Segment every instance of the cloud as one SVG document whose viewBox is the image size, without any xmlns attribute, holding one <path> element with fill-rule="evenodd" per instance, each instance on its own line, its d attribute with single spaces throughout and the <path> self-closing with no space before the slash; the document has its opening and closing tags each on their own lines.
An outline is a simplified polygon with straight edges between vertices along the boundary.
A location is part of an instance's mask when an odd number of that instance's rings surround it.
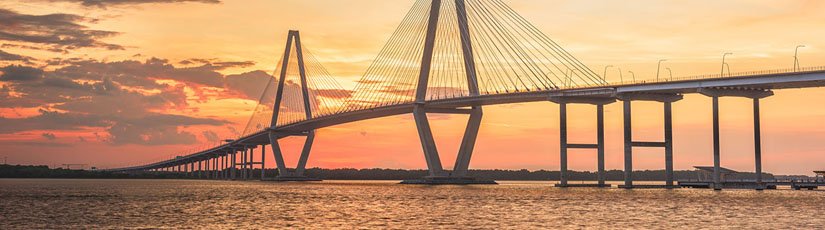
<svg viewBox="0 0 825 230">
<path fill-rule="evenodd" d="M 41 110 L 41 114 L 36 116 L 24 118 L 6 118 L 0 117 L 0 123 L 6 124 L 0 127 L 0 133 L 13 133 L 34 130 L 81 130 L 94 127 L 105 128 L 109 135 L 108 137 L 102 137 L 95 134 L 101 141 L 115 145 L 130 144 L 152 145 L 173 144 L 189 144 L 196 143 L 195 136 L 189 132 L 178 131 L 178 127 L 186 127 L 196 125 L 203 125 L 218 126 L 228 124 L 227 121 L 205 118 L 200 118 L 178 115 L 154 113 L 142 116 L 129 116 L 125 114 L 117 114 L 106 116 L 72 113 L 53 112 Z M 50 140 L 57 137 L 51 133 L 43 133 L 42 136 Z M 81 138 L 81 142 L 86 140 Z"/>
<path fill-rule="evenodd" d="M 111 136 L 106 142 L 116 145 L 130 144 L 151 145 L 186 144 L 191 144 L 198 143 L 195 135 L 187 131 L 179 130 L 179 126 L 204 125 L 211 125 L 216 126 L 225 124 L 229 122 L 219 120 L 198 118 L 177 115 L 160 114 L 144 117 L 138 120 L 131 120 L 119 122 L 107 129 Z"/>
<path fill-rule="evenodd" d="M 45 47 L 37 46 L 24 45 L 18 44 L 13 44 L 5 43 L 1 45 L 0 44 L 0 48 L 17 48 L 35 50 L 41 50 L 55 52 L 65 52 L 65 50 L 58 48 Z"/>
<path fill-rule="evenodd" d="M 100 80 L 106 77 L 111 77 L 113 81 L 120 84 L 150 89 L 157 89 L 166 86 L 155 83 L 154 79 L 167 79 L 213 87 L 223 87 L 224 80 L 223 75 L 215 71 L 223 68 L 210 65 L 206 65 L 195 67 L 177 67 L 170 63 L 167 59 L 151 58 L 144 61 L 128 60 L 111 62 L 107 62 L 95 60 L 78 60 L 74 59 L 60 60 L 52 60 L 56 63 L 68 65 L 54 71 L 57 74 L 74 79 L 89 79 Z"/>
<path fill-rule="evenodd" d="M 55 140 L 57 137 L 56 138 L 55 134 L 51 133 L 42 133 L 41 135 L 47 139 L 50 140 Z"/>
<path fill-rule="evenodd" d="M 65 143 L 46 141 L 3 141 L 5 142 L 0 142 L 4 145 L 20 145 L 36 147 L 71 147 L 75 145 L 71 144 Z"/>
<path fill-rule="evenodd" d="M 140 86 L 140 82 L 131 81 L 115 82 L 117 75 L 94 74 L 106 70 L 106 65 L 101 65 L 102 69 L 95 71 L 90 70 L 87 74 L 70 75 L 57 71 L 46 71 L 32 67 L 12 66 L 4 67 L 0 80 L 12 82 L 0 90 L 0 99 L 4 102 L 0 107 L 12 108 L 27 107 L 43 107 L 57 109 L 64 112 L 41 109 L 39 115 L 22 118 L 0 118 L 0 133 L 11 133 L 34 130 L 83 130 L 91 128 L 103 128 L 108 132 L 109 136 L 99 137 L 100 141 L 115 145 L 130 144 L 153 145 L 176 144 L 191 144 L 198 141 L 192 133 L 177 130 L 182 127 L 197 125 L 221 126 L 229 123 L 223 120 L 159 113 L 173 109 L 184 110 L 187 106 L 184 85 L 174 86 L 162 85 L 157 87 L 162 92 L 148 95 L 136 91 L 126 90 L 123 86 Z M 10 89 L 22 97 L 11 96 Z M 87 81 L 81 84 L 74 79 Z M 87 82 L 91 80 L 98 82 Z"/>
<path fill-rule="evenodd" d="M 192 2 L 203 3 L 216 4 L 222 2 L 219 0 L 49 0 L 55 2 L 70 2 L 79 3 L 84 6 L 104 8 L 111 6 L 134 5 L 140 4 L 161 3 L 181 3 Z"/>
<path fill-rule="evenodd" d="M 221 69 L 252 66 L 255 62 L 211 59 L 189 59 L 179 62 L 188 64 L 174 64 L 168 60 L 154 57 L 142 61 L 134 60 L 111 61 L 77 58 L 54 58 L 46 61 L 46 65 L 39 67 L 20 65 L 8 65 L 0 68 L 0 81 L 5 82 L 0 88 L 0 109 L 38 108 L 40 114 L 19 118 L 0 117 L 0 123 L 9 125 L 0 126 L 0 134 L 30 131 L 42 131 L 65 130 L 87 132 L 105 130 L 101 135 L 95 135 L 98 141 L 114 145 L 134 144 L 145 145 L 192 144 L 198 141 L 196 134 L 185 129 L 190 126 L 215 126 L 230 127 L 230 122 L 218 119 L 179 115 L 197 109 L 190 106 L 191 101 L 199 101 L 242 98 L 253 100 L 264 98 L 263 103 L 273 103 L 276 84 L 277 79 L 263 71 L 252 71 L 239 74 L 227 75 L 217 72 Z M 322 98 L 342 99 L 351 96 L 349 91 L 330 89 L 313 89 L 314 101 L 313 108 L 317 109 Z M 285 95 L 301 95 L 301 90 L 297 82 L 287 81 L 284 91 Z M 284 103 L 281 112 L 303 112 L 303 105 Z M 201 136 L 210 141 L 219 140 L 217 133 L 204 131 Z"/>
<path fill-rule="evenodd" d="M 0 61 L 20 61 L 29 64 L 31 64 L 31 60 L 33 60 L 33 58 L 26 56 L 9 53 L 2 50 L 0 50 Z"/>
<path fill-rule="evenodd" d="M 40 130 L 78 130 L 85 127 L 106 127 L 111 124 L 101 117 L 94 115 L 66 113 L 54 112 L 44 110 L 40 110 L 40 115 L 23 118 L 8 118 L 0 117 L 0 124 L 5 124 L 0 127 L 0 133 L 14 133 L 23 131 Z"/>
<path fill-rule="evenodd" d="M 202 133 L 203 137 L 208 141 L 212 142 L 219 141 L 220 139 L 217 133 L 216 133 L 212 131 L 207 130 Z"/>
<path fill-rule="evenodd" d="M 43 77 L 44 71 L 40 69 L 25 66 L 17 65 L 10 65 L 5 67 L 0 68 L 0 72 L 3 72 L 0 75 L 0 81 L 35 81 L 40 79 Z"/>
<path fill-rule="evenodd" d="M 25 43 L 47 45 L 51 46 L 50 51 L 60 50 L 64 51 L 82 48 L 103 48 L 109 50 L 123 50 L 124 46 L 103 42 L 100 40 L 120 34 L 118 32 L 88 29 L 88 27 L 79 23 L 95 23 L 97 20 L 78 15 L 57 13 L 59 14 L 35 15 L 23 14 L 7 9 L 0 9 L 0 40 Z"/>
<path fill-rule="evenodd" d="M 272 76 L 263 71 L 257 70 L 259 71 L 246 72 L 246 73 L 230 75 L 226 76 L 225 80 L 226 84 L 226 87 L 232 89 L 237 92 L 242 96 L 248 99 L 257 100 L 264 92 L 267 82 L 274 79 Z"/>
</svg>

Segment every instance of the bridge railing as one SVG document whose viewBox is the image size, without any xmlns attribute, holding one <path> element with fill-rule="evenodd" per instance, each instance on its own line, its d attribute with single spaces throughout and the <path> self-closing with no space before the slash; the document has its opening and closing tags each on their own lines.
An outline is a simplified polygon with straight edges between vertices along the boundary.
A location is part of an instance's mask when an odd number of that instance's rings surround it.
<svg viewBox="0 0 825 230">
<path fill-rule="evenodd" d="M 636 80 L 622 81 L 611 83 L 608 86 L 632 85 L 637 84 L 664 83 L 669 82 L 696 80 L 722 78 L 728 78 L 748 76 L 794 73 L 818 71 L 825 71 L 825 66 L 817 66 L 813 67 L 803 67 L 795 70 L 791 68 L 779 69 L 766 70 L 752 71 L 736 72 L 724 74 L 714 74 L 696 75 L 680 77 L 670 78 L 648 79 Z"/>
</svg>

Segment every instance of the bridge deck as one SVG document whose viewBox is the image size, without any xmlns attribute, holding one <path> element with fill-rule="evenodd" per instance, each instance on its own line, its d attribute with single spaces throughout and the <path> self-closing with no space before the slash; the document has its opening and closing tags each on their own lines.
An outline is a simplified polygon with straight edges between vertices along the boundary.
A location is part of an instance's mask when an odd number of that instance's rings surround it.
<svg viewBox="0 0 825 230">
<path fill-rule="evenodd" d="M 425 106 L 441 108 L 451 108 L 528 102 L 547 101 L 552 97 L 605 97 L 614 98 L 619 95 L 628 93 L 681 94 L 697 93 L 702 88 L 724 88 L 770 90 L 777 89 L 820 87 L 825 86 L 825 70 L 811 71 L 787 73 L 774 73 L 718 78 L 692 78 L 671 80 L 649 81 L 641 81 L 617 84 L 542 91 L 522 92 L 512 92 L 427 101 Z M 409 102 L 355 111 L 343 112 L 271 128 L 277 133 L 283 133 L 282 138 L 291 134 L 352 122 L 409 113 L 413 111 L 414 103 Z M 181 161 L 188 161 L 205 159 L 216 155 L 223 156 L 235 149 L 240 149 L 244 146 L 269 144 L 269 131 L 265 130 L 238 139 L 229 143 L 182 157 L 141 166 L 113 169 L 109 171 L 120 171 L 143 170 L 173 165 Z"/>
</svg>

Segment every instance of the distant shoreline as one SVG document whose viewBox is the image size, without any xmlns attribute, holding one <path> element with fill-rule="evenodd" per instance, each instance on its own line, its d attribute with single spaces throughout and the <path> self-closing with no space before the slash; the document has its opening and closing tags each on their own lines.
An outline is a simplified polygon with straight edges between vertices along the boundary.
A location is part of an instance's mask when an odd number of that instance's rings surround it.
<svg viewBox="0 0 825 230">
<path fill-rule="evenodd" d="M 198 173 L 194 172 L 189 175 L 184 173 L 162 172 L 154 173 L 130 174 L 93 170 L 51 169 L 47 166 L 4 165 L 0 165 L 0 178 L 51 178 L 55 179 L 66 178 L 113 179 L 198 179 Z M 349 168 L 333 169 L 312 168 L 306 170 L 305 176 L 327 180 L 397 180 L 418 179 L 428 175 L 428 171 L 421 169 L 414 170 L 396 169 L 353 169 Z M 552 171 L 542 170 L 530 171 L 525 169 L 519 170 L 478 169 L 470 170 L 469 175 L 482 179 L 509 181 L 559 181 L 559 171 Z M 633 176 L 634 181 L 663 181 L 665 177 L 665 170 L 643 170 L 641 171 L 634 171 Z M 568 171 L 568 181 L 597 181 L 597 173 L 585 171 Z M 605 175 L 605 181 L 624 181 L 624 174 L 623 170 L 606 170 Z M 696 179 L 696 171 L 688 170 L 678 170 L 673 172 L 676 179 Z M 745 178 L 751 178 L 755 177 L 754 173 L 742 172 L 736 177 Z M 277 170 L 266 169 L 266 177 L 277 177 Z M 260 168 L 253 171 L 253 178 L 260 178 Z M 773 179 L 774 175 L 765 173 L 762 178 Z"/>
</svg>

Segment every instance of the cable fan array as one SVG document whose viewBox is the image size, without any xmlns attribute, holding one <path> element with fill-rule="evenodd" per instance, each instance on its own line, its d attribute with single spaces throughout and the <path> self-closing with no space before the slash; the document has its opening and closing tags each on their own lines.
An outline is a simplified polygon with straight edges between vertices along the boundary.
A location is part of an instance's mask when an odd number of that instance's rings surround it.
<svg viewBox="0 0 825 230">
<path fill-rule="evenodd" d="M 544 34 L 500 0 L 465 0 L 465 8 L 469 38 L 463 38 L 470 41 L 480 95 L 551 90 L 591 85 L 605 85 L 603 79 Z M 413 6 L 357 85 L 346 109 L 350 111 L 410 102 L 414 101 L 432 0 L 419 0 Z M 458 14 L 456 2 L 452 0 L 442 0 L 440 6 L 426 99 L 435 100 L 468 96 L 469 92 L 459 22 L 464 22 L 464 15 Z"/>
<path fill-rule="evenodd" d="M 543 91 L 607 84 L 603 79 L 544 34 L 500 0 L 465 0 L 463 5 L 457 5 L 455 0 L 441 0 L 440 5 L 426 95 L 426 101 L 465 97 L 470 95 L 464 52 L 472 52 L 478 87 L 480 95 Z M 311 113 L 312 118 L 334 114 L 412 102 L 415 98 L 433 0 L 417 0 L 406 15 L 360 80 L 353 91 L 344 90 L 306 47 L 302 47 Z M 306 120 L 298 63 L 297 49 L 292 48 L 289 55 L 283 96 L 276 125 L 284 125 Z M 270 127 L 275 102 L 280 65 L 269 82 L 243 134 L 248 135 Z M 459 28 L 462 23 L 466 23 L 468 32 L 464 39 Z M 471 50 L 466 50 L 461 41 L 466 40 Z"/>
<path fill-rule="evenodd" d="M 341 86 L 306 47 L 301 46 L 306 78 L 307 92 L 311 118 L 327 116 L 339 111 L 351 94 Z M 297 50 L 293 45 L 288 58 L 284 85 L 276 125 L 284 125 L 307 120 Z M 272 123 L 273 111 L 278 93 L 278 87 L 282 64 L 283 58 L 274 72 L 273 77 L 269 79 L 252 115 L 241 136 L 253 134 L 269 128 Z"/>
<path fill-rule="evenodd" d="M 543 91 L 589 86 L 607 85 L 604 80 L 518 14 L 501 0 L 464 0 L 464 5 L 456 5 L 456 0 L 440 0 L 439 12 L 425 99 L 429 101 L 470 96 L 464 52 L 472 52 L 479 95 L 483 95 Z M 307 120 L 306 109 L 310 109 L 310 118 L 316 118 L 335 114 L 414 102 L 425 46 L 425 41 L 433 0 L 417 0 L 413 5 L 352 91 L 344 90 L 306 47 L 301 45 L 306 81 L 308 107 L 305 102 L 300 73 L 297 43 L 293 41 L 287 56 L 283 90 L 276 122 L 272 122 L 273 112 L 279 93 L 278 87 L 284 60 L 283 55 L 272 76 L 267 82 L 250 119 L 238 137 L 248 136 L 266 130 L 273 125 L 282 126 Z M 463 37 L 459 24 L 467 24 L 468 35 Z M 469 41 L 471 50 L 465 50 L 461 40 Z M 197 151 L 224 144 L 218 142 Z M 463 9 L 464 14 L 457 13 Z"/>
</svg>

